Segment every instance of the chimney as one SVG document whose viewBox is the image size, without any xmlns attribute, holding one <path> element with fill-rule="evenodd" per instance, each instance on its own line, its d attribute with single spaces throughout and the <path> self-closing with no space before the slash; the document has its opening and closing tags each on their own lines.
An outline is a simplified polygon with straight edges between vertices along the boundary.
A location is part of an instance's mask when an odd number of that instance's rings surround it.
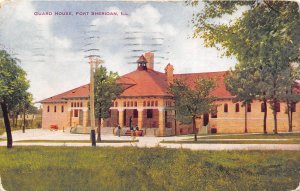
<svg viewBox="0 0 300 191">
<path fill-rule="evenodd" d="M 165 68 L 165 72 L 167 79 L 168 84 L 174 83 L 173 82 L 173 74 L 174 68 L 172 64 L 171 66 L 170 62 Z"/>
<path fill-rule="evenodd" d="M 154 69 L 154 54 L 151 52 L 147 52 L 146 54 L 145 52 L 145 57 L 147 61 L 147 69 L 155 70 Z"/>
</svg>

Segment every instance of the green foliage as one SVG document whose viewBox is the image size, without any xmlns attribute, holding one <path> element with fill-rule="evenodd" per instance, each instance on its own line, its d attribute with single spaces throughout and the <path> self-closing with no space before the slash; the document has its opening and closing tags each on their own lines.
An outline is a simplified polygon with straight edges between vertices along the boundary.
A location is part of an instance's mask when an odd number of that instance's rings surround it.
<svg viewBox="0 0 300 191">
<path fill-rule="evenodd" d="M 117 73 L 112 72 L 108 72 L 106 68 L 102 66 L 101 67 L 96 69 L 95 74 L 95 87 L 94 91 L 95 93 L 95 114 L 97 118 L 105 118 L 109 117 L 109 108 L 111 107 L 112 101 L 116 99 L 118 95 L 122 92 L 122 90 L 121 86 L 116 83 L 116 81 L 119 77 Z"/>
<path fill-rule="evenodd" d="M 213 1 L 209 2 L 205 2 L 204 10 L 193 17 L 194 30 L 194 37 L 199 37 L 204 39 L 204 44 L 209 47 L 215 47 L 223 52 L 227 56 L 234 56 L 239 62 L 236 66 L 235 70 L 231 71 L 231 75 L 227 80 L 227 88 L 232 94 L 237 96 L 237 100 L 249 103 L 251 99 L 256 98 L 263 100 L 268 100 L 273 111 L 274 121 L 274 130 L 277 134 L 277 129 L 276 104 L 284 99 L 288 104 L 289 115 L 291 115 L 290 107 L 291 103 L 299 100 L 299 96 L 295 95 L 292 90 L 295 80 L 300 79 L 299 66 L 293 66 L 293 62 L 299 62 L 300 58 L 299 50 L 300 44 L 300 40 L 299 36 L 300 30 L 300 16 L 299 7 L 296 2 L 288 1 Z M 237 16 L 230 22 L 219 22 L 219 19 L 224 19 L 240 10 L 244 10 L 242 15 Z M 193 6 L 198 5 L 193 1 L 189 3 Z"/>
<path fill-rule="evenodd" d="M 3 187 L 8 191 L 21 190 L 90 190 L 201 190 L 205 191 L 220 190 L 270 190 L 274 191 L 295 189 L 299 185 L 300 157 L 300 153 L 291 151 L 220 151 L 216 152 L 208 151 L 195 151 L 179 149 L 147 148 L 130 148 L 126 147 L 118 148 L 102 148 L 80 147 L 76 148 L 56 147 L 17 147 L 13 150 L 6 150 L 0 147 L 0 171 Z"/>
<path fill-rule="evenodd" d="M 171 84 L 169 92 L 174 96 L 175 102 L 176 117 L 182 122 L 188 122 L 190 123 L 193 117 L 203 115 L 204 113 L 208 113 L 216 106 L 212 103 L 217 99 L 213 96 L 211 96 L 211 92 L 216 88 L 215 81 L 212 79 L 204 79 L 198 78 L 200 79 L 195 79 L 194 84 L 194 88 L 187 85 L 185 81 L 181 80 L 175 80 L 173 84 Z"/>
<path fill-rule="evenodd" d="M 2 103 L 6 103 L 8 108 L 8 110 L 13 109 L 17 105 L 24 102 L 24 100 L 30 97 L 29 92 L 28 94 L 27 90 L 29 87 L 29 82 L 26 78 L 26 74 L 24 70 L 19 66 L 17 64 L 16 60 L 11 57 L 4 50 L 0 50 L 0 102 Z"/>
</svg>

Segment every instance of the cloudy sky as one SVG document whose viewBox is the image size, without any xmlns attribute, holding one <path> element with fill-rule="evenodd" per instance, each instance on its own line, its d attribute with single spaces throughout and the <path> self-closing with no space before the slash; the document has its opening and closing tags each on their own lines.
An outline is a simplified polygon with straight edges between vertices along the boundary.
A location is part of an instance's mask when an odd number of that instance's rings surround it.
<svg viewBox="0 0 300 191">
<path fill-rule="evenodd" d="M 183 2 L 153 2 L 107 1 L 103 2 L 95 1 L 33 1 L 11 0 L 0 7 L 0 48 L 5 49 L 11 54 L 21 60 L 20 64 L 27 73 L 31 84 L 30 91 L 34 96 L 35 102 L 89 82 L 89 72 L 88 55 L 98 55 L 105 61 L 105 65 L 109 70 L 116 71 L 121 75 L 136 69 L 136 63 L 137 57 L 146 51 L 155 51 L 155 60 L 154 69 L 163 72 L 164 67 L 169 63 L 174 65 L 175 73 L 185 73 L 219 71 L 227 70 L 237 62 L 233 59 L 222 58 L 220 53 L 215 49 L 203 47 L 201 39 L 195 39 L 191 38 L 193 32 L 191 22 L 193 12 L 201 11 L 201 6 L 196 9 L 185 6 Z M 108 15 L 92 15 L 92 12 L 108 13 Z"/>
</svg>

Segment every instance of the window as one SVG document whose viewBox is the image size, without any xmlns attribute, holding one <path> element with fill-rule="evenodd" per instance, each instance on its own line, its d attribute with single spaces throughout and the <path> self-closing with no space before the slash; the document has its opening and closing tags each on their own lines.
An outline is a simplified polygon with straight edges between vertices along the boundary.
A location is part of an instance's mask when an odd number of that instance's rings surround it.
<svg viewBox="0 0 300 191">
<path fill-rule="evenodd" d="M 135 100 L 134 105 L 136 108 L 137 106 L 137 102 Z"/>
<path fill-rule="evenodd" d="M 50 112 L 50 106 L 47 106 L 47 112 Z"/>
<path fill-rule="evenodd" d="M 64 106 L 61 106 L 61 112 L 64 112 Z"/>
<path fill-rule="evenodd" d="M 154 106 L 154 101 L 151 101 L 151 106 Z"/>
<path fill-rule="evenodd" d="M 278 103 L 275 104 L 276 112 L 280 112 L 280 103 L 276 102 Z"/>
<path fill-rule="evenodd" d="M 71 107 L 73 107 L 73 102 L 71 102 Z"/>
<path fill-rule="evenodd" d="M 111 118 L 111 110 L 109 110 L 108 115 L 109 115 L 108 118 Z"/>
<path fill-rule="evenodd" d="M 296 103 L 292 103 L 291 106 L 291 112 L 296 112 Z"/>
<path fill-rule="evenodd" d="M 74 113 L 74 117 L 78 117 L 78 113 L 79 113 L 77 108 L 76 110 L 75 108 Z"/>
<path fill-rule="evenodd" d="M 236 103 L 235 106 L 235 112 L 239 112 L 240 109 L 239 104 L 240 103 Z"/>
<path fill-rule="evenodd" d="M 224 104 L 224 112 L 227 113 L 228 111 L 228 104 L 226 104 L 228 103 Z"/>
<path fill-rule="evenodd" d="M 153 118 L 153 110 L 151 109 L 147 109 L 147 118 Z"/>
<path fill-rule="evenodd" d="M 266 112 L 266 108 L 264 103 L 261 103 L 261 112 Z"/>
<path fill-rule="evenodd" d="M 115 102 L 115 107 L 118 107 L 118 102 Z"/>
<path fill-rule="evenodd" d="M 133 116 L 134 118 L 138 118 L 138 111 L 139 110 L 135 109 L 133 111 Z"/>
<path fill-rule="evenodd" d="M 81 101 L 80 106 L 81 107 L 83 107 L 83 103 Z"/>
<path fill-rule="evenodd" d="M 143 104 L 144 108 L 146 105 L 146 101 L 144 101 Z"/>
<path fill-rule="evenodd" d="M 150 105 L 150 101 L 148 101 L 147 104 L 148 108 Z"/>
<path fill-rule="evenodd" d="M 217 106 L 216 106 L 212 109 L 211 114 L 211 118 L 217 118 Z"/>
<path fill-rule="evenodd" d="M 123 105 L 125 108 L 126 106 L 126 102 L 124 100 Z"/>
<path fill-rule="evenodd" d="M 130 107 L 130 102 L 128 100 L 127 105 L 127 107 Z"/>
<path fill-rule="evenodd" d="M 54 106 L 54 112 L 56 112 L 56 106 Z"/>
<path fill-rule="evenodd" d="M 251 112 L 251 104 L 247 104 L 247 112 Z"/>
<path fill-rule="evenodd" d="M 155 101 L 155 106 L 158 106 L 158 101 Z"/>
<path fill-rule="evenodd" d="M 133 101 L 131 101 L 131 107 L 133 107 Z"/>
</svg>

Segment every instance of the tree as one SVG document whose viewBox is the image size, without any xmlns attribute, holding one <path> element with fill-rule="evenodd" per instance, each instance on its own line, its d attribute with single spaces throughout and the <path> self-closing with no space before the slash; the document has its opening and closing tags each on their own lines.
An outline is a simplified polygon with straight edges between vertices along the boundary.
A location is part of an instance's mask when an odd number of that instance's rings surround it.
<svg viewBox="0 0 300 191">
<path fill-rule="evenodd" d="M 259 82 L 259 76 L 252 72 L 255 72 L 255 68 L 250 67 L 246 69 L 238 63 L 235 67 L 235 70 L 231 70 L 225 79 L 225 84 L 226 88 L 232 95 L 237 96 L 232 100 L 235 102 L 242 102 L 242 106 L 244 106 L 245 110 L 245 128 L 244 132 L 246 133 L 248 132 L 247 125 L 247 113 L 248 113 L 247 109 L 248 105 L 252 103 L 252 101 L 259 93 L 259 89 L 257 85 L 257 82 Z"/>
<path fill-rule="evenodd" d="M 19 66 L 17 64 L 16 60 L 11 57 L 6 51 L 2 50 L 0 52 L 0 102 L 4 120 L 6 130 L 7 138 L 7 148 L 12 148 L 12 139 L 11 128 L 9 118 L 9 111 L 17 105 L 22 102 L 27 93 L 26 91 L 29 87 L 29 82 L 26 78 L 26 74 L 24 70 Z"/>
<path fill-rule="evenodd" d="M 197 141 L 196 122 L 196 117 L 200 116 L 213 110 L 215 106 L 213 103 L 216 98 L 213 96 L 211 96 L 211 92 L 213 91 L 216 86 L 214 80 L 210 79 L 203 79 L 199 78 L 194 81 L 194 87 L 188 86 L 185 81 L 181 80 L 175 80 L 170 86 L 170 93 L 174 96 L 175 104 L 176 118 L 180 121 L 184 123 L 189 123 L 191 122 L 193 126 L 194 140 Z"/>
<path fill-rule="evenodd" d="M 299 52 L 300 42 L 299 34 L 300 30 L 300 14 L 297 2 L 271 1 L 211 1 L 205 3 L 203 11 L 195 15 L 193 19 L 194 29 L 194 38 L 200 37 L 204 39 L 205 46 L 211 47 L 215 47 L 220 50 L 223 50 L 223 54 L 227 56 L 234 56 L 245 70 L 250 66 L 255 68 L 261 75 L 261 79 L 266 86 L 263 92 L 265 101 L 268 100 L 273 112 L 274 120 L 274 133 L 277 133 L 277 114 L 276 107 L 282 98 L 287 93 L 283 90 L 287 87 L 291 87 L 294 82 L 286 79 L 284 84 L 282 80 L 287 78 L 285 71 L 291 69 L 290 64 L 293 62 L 299 62 L 300 58 Z M 244 9 L 243 15 L 237 16 L 230 22 L 218 22 L 218 19 L 226 17 L 230 15 L 235 15 L 236 11 Z M 193 6 L 198 6 L 198 1 L 191 1 L 187 3 Z"/>
<path fill-rule="evenodd" d="M 101 67 L 96 69 L 95 74 L 95 90 L 94 88 L 95 96 L 95 114 L 98 119 L 97 141 L 101 143 L 101 127 L 102 119 L 105 119 L 109 117 L 110 113 L 110 109 L 112 102 L 113 99 L 114 101 L 117 97 L 122 91 L 122 87 L 118 84 L 116 82 L 119 77 L 117 73 L 112 72 L 108 72 L 106 68 L 102 66 Z"/>
</svg>

